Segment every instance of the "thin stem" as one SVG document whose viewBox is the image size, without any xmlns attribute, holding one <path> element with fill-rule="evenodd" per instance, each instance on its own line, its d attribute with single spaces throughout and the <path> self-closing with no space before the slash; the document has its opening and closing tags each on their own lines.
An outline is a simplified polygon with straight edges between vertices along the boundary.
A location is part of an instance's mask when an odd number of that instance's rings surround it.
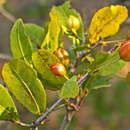
<svg viewBox="0 0 130 130">
<path fill-rule="evenodd" d="M 38 130 L 38 127 L 33 127 L 35 128 L 30 128 L 30 130 Z"/>
<path fill-rule="evenodd" d="M 79 56 L 77 54 L 75 50 L 75 53 L 76 57 L 75 64 L 74 63 L 73 67 L 72 71 L 75 71 L 76 66 L 77 67 L 80 60 Z M 82 45 L 84 45 L 86 41 L 87 35 L 89 34 L 85 33 L 83 38 L 78 37 L 80 36 L 75 35 L 75 37 L 79 39 L 82 43 Z"/>
<path fill-rule="evenodd" d="M 56 111 L 60 109 L 65 107 L 66 103 L 59 105 L 53 110 Z"/>
<path fill-rule="evenodd" d="M 74 113 L 74 110 L 69 110 L 66 106 L 66 111 L 63 122 L 60 128 L 60 130 L 66 130 L 71 120 Z"/>
<path fill-rule="evenodd" d="M 26 127 L 32 128 L 35 127 L 34 124 L 28 124 L 23 122 L 17 121 L 13 122 L 21 126 Z"/>
<path fill-rule="evenodd" d="M 4 9 L 2 5 L 0 5 L 0 13 L 10 21 L 13 23 L 17 20 L 16 19 L 14 16 Z"/>
<path fill-rule="evenodd" d="M 118 40 L 106 41 L 102 41 L 102 43 L 104 43 L 108 44 L 120 42 L 123 42 L 127 39 L 120 39 L 122 40 Z"/>
<path fill-rule="evenodd" d="M 91 52 L 92 51 L 88 51 L 85 53 L 81 53 L 79 57 L 77 58 L 72 70 L 75 70 L 78 65 L 81 61 L 83 57 L 90 54 Z M 91 49 L 93 49 L 101 45 L 102 40 L 99 40 L 98 42 L 91 47 Z M 86 46 L 85 44 L 84 46 Z"/>
<path fill-rule="evenodd" d="M 64 117 L 64 119 L 60 128 L 60 130 L 66 130 L 71 120 L 74 113 L 74 109 L 70 110 L 66 107 L 66 113 Z M 82 78 L 78 80 L 78 85 L 81 85 L 85 79 L 89 76 L 91 75 L 87 73 L 82 77 Z M 76 107 L 80 105 L 81 104 L 81 100 L 84 100 L 81 98 L 82 99 L 78 100 L 77 104 L 76 102 Z"/>
<path fill-rule="evenodd" d="M 62 101 L 62 99 L 58 99 L 60 100 L 56 100 L 58 101 L 50 107 L 47 112 L 45 112 L 43 116 L 40 116 L 35 122 L 36 127 L 38 125 L 45 119 L 46 119 L 47 116 L 59 105 Z"/>
<path fill-rule="evenodd" d="M 81 85 L 86 78 L 90 76 L 90 74 L 86 73 L 83 77 L 78 80 L 78 85 Z"/>
<path fill-rule="evenodd" d="M 61 125 L 60 130 L 66 130 L 73 116 L 74 112 L 74 110 L 68 110 L 66 107 L 66 112 L 64 118 L 64 119 Z"/>
<path fill-rule="evenodd" d="M 67 128 L 68 124 L 67 113 L 64 117 L 63 123 L 62 124 L 60 128 L 60 130 L 65 130 Z"/>
<path fill-rule="evenodd" d="M 116 50 L 119 46 L 120 45 L 115 45 L 114 47 L 110 49 L 107 53 L 110 54 Z"/>
<path fill-rule="evenodd" d="M 67 111 L 69 110 L 66 110 L 66 114 L 65 114 L 63 122 L 60 128 L 60 130 L 66 130 L 72 118 L 74 111 L 73 110 Z"/>
<path fill-rule="evenodd" d="M 42 121 L 46 119 L 49 114 L 54 110 L 55 110 L 55 109 L 63 100 L 64 99 L 59 99 L 47 110 L 49 111 L 47 111 L 41 116 L 32 124 L 27 124 L 22 122 L 16 121 L 14 122 L 17 124 L 24 127 L 35 128 L 35 127 L 40 125 Z M 81 85 L 85 79 L 89 76 L 90 76 L 88 73 L 86 74 L 79 80 L 78 81 L 78 85 Z"/>
<path fill-rule="evenodd" d="M 47 112 L 46 112 L 41 116 L 32 124 L 27 124 L 22 122 L 16 121 L 14 122 L 17 124 L 24 127 L 35 128 L 35 127 L 40 125 L 43 120 L 45 120 L 50 113 L 62 102 L 62 99 L 60 99 L 55 102 L 57 103 L 55 103 L 49 108 Z"/>
</svg>

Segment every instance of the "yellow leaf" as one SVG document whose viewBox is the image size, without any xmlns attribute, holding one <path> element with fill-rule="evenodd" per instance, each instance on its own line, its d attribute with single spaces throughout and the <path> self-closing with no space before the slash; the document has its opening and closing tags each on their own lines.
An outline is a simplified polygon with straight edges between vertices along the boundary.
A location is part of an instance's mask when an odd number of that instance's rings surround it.
<svg viewBox="0 0 130 130">
<path fill-rule="evenodd" d="M 41 48 L 47 47 L 45 48 L 50 49 L 53 51 L 54 51 L 58 48 L 59 42 L 59 38 L 60 32 L 61 30 L 58 22 L 58 18 L 56 14 L 55 16 L 51 11 L 50 14 L 50 19 L 51 19 L 48 26 L 48 31 L 42 44 Z"/>
<path fill-rule="evenodd" d="M 126 7 L 125 6 L 117 5 L 115 6 L 113 5 L 109 7 L 105 7 L 96 12 L 93 18 L 92 19 L 88 32 L 89 36 L 88 34 L 88 40 L 93 44 L 97 42 L 100 38 L 102 39 L 107 37 L 110 36 L 111 36 L 117 33 L 120 27 L 120 24 L 124 22 L 128 16 L 128 11 Z"/>
<path fill-rule="evenodd" d="M 2 4 L 6 3 L 6 0 L 0 0 L 0 4 Z"/>
</svg>

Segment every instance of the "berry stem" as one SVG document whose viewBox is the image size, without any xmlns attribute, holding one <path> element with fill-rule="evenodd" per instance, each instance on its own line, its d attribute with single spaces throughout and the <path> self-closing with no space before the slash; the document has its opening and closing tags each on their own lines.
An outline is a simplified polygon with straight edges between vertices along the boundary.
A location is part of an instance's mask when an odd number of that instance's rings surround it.
<svg viewBox="0 0 130 130">
<path fill-rule="evenodd" d="M 66 75 L 64 75 L 65 79 L 69 80 L 68 76 Z"/>
<path fill-rule="evenodd" d="M 109 44 L 117 42 L 123 42 L 127 39 L 122 39 L 120 40 L 116 40 L 106 41 L 102 41 L 102 43 Z"/>
</svg>

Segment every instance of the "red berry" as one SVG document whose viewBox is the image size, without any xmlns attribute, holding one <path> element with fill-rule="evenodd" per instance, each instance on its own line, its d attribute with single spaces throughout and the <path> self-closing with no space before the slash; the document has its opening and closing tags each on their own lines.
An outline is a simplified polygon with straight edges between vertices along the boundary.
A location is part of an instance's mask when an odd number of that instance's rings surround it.
<svg viewBox="0 0 130 130">
<path fill-rule="evenodd" d="M 77 81 L 81 79 L 82 77 L 83 76 L 79 74 L 77 77 Z"/>
<path fill-rule="evenodd" d="M 64 57 L 69 57 L 69 56 L 68 52 L 64 49 L 61 48 L 61 53 L 62 53 Z"/>
<path fill-rule="evenodd" d="M 69 56 L 68 52 L 64 49 L 60 48 L 58 48 L 56 52 L 55 51 L 56 56 L 60 59 L 62 63 L 66 65 L 69 64 Z"/>
<path fill-rule="evenodd" d="M 50 66 L 51 72 L 52 70 L 52 73 L 58 76 L 65 76 L 66 74 L 66 70 L 64 66 L 65 65 L 63 65 L 59 63 L 55 63 L 57 64 L 53 64 Z"/>
<path fill-rule="evenodd" d="M 122 44 L 119 51 L 120 58 L 125 61 L 130 61 L 130 40 L 128 40 L 123 43 Z"/>
<path fill-rule="evenodd" d="M 56 52 L 57 57 L 61 59 L 62 58 L 64 57 L 61 51 L 62 48 L 58 48 Z"/>
<path fill-rule="evenodd" d="M 68 53 L 65 49 L 59 48 L 57 50 L 57 55 L 59 58 L 68 57 L 69 57 L 69 54 Z"/>
</svg>

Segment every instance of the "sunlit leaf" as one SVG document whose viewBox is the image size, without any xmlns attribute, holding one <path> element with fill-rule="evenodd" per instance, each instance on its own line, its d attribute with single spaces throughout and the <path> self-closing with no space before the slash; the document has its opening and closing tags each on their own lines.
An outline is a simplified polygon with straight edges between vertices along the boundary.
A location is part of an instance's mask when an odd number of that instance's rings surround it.
<svg viewBox="0 0 130 130">
<path fill-rule="evenodd" d="M 44 112 L 46 105 L 46 94 L 43 86 L 39 79 L 38 79 L 36 71 L 25 62 L 21 60 L 17 59 L 14 59 L 9 62 L 5 64 L 2 70 L 2 76 L 10 92 L 15 96 L 17 100 L 31 112 L 35 114 L 39 114 Z"/>
<path fill-rule="evenodd" d="M 65 82 L 62 88 L 59 92 L 59 96 L 64 99 L 65 98 L 74 98 L 78 95 L 79 89 L 79 87 L 77 83 L 77 76 L 73 76 L 73 77 Z"/>
<path fill-rule="evenodd" d="M 25 32 L 30 39 L 32 44 L 33 50 L 33 51 L 40 48 L 43 40 L 44 38 L 45 32 L 44 28 L 41 27 L 35 24 L 34 24 L 29 23 L 25 24 Z"/>
<path fill-rule="evenodd" d="M 122 60 L 120 60 L 119 51 L 118 53 L 119 47 L 112 53 L 112 54 L 104 53 L 99 52 L 101 53 L 96 52 L 98 53 L 96 53 L 94 62 L 91 64 L 89 68 L 92 70 L 96 70 L 101 71 L 99 72 L 103 75 L 109 75 L 114 74 L 121 70 L 126 64 L 127 63 Z"/>
<path fill-rule="evenodd" d="M 32 48 L 31 42 L 29 38 L 25 33 L 25 30 L 24 25 L 22 19 L 18 19 L 13 26 L 11 32 L 10 37 L 11 45 L 11 49 L 13 56 L 13 57 L 18 58 L 24 59 L 26 61 L 30 63 L 31 62 Z"/>
<path fill-rule="evenodd" d="M 101 37 L 102 39 L 115 34 L 117 33 L 120 27 L 120 24 L 124 22 L 128 16 L 128 11 L 126 7 L 124 6 L 119 5 L 113 6 L 113 5 L 109 7 L 105 7 L 96 12 L 93 18 L 92 19 L 88 32 L 89 33 L 88 40 L 92 43 L 96 43 Z"/>
<path fill-rule="evenodd" d="M 66 80 L 64 77 L 65 76 L 57 76 L 52 73 L 50 69 L 50 67 L 52 64 L 61 63 L 59 59 L 53 54 L 49 51 L 47 50 L 42 49 L 35 51 L 32 56 L 32 59 L 34 66 L 40 75 L 40 77 L 44 79 L 45 81 L 45 85 L 48 81 L 50 85 L 51 83 L 53 86 L 48 87 L 47 86 L 49 85 L 45 86 L 46 88 L 47 87 L 49 89 L 50 89 L 54 90 L 59 89 L 61 88 L 63 84 Z"/>
<path fill-rule="evenodd" d="M 48 25 L 48 31 L 46 35 L 44 41 L 43 39 L 42 48 L 44 48 L 47 47 L 45 48 L 52 50 L 50 51 L 55 51 L 59 46 L 59 40 L 60 30 L 61 32 L 60 27 L 58 21 L 58 17 L 52 13 L 50 11 L 50 19 L 51 19 Z"/>
<path fill-rule="evenodd" d="M 109 55 L 106 59 L 105 61 L 104 59 L 104 62 L 98 66 L 98 68 L 103 75 L 109 75 L 114 74 L 120 71 L 126 64 L 126 62 L 122 60 L 120 60 L 120 57 L 118 51 L 114 52 L 114 53 Z"/>
<path fill-rule="evenodd" d="M 66 2 L 62 5 L 58 6 L 54 6 L 51 11 L 52 12 L 56 15 L 58 16 L 59 23 L 62 28 L 69 39 L 71 39 L 75 47 L 77 43 L 78 46 L 80 43 L 79 39 L 77 37 L 83 38 L 84 36 L 84 29 L 82 21 L 80 14 L 75 11 L 77 10 L 72 9 L 69 1 Z M 80 27 L 77 31 L 75 30 L 69 30 L 68 25 L 68 20 L 71 15 L 77 18 L 78 18 L 78 19 L 80 22 Z M 75 35 L 77 36 L 74 36 Z"/>
<path fill-rule="evenodd" d="M 14 121 L 19 120 L 18 113 L 14 103 L 11 97 L 5 87 L 0 84 L 0 120 L 10 120 Z"/>
<path fill-rule="evenodd" d="M 108 76 L 102 76 L 99 74 L 93 74 L 92 76 L 88 77 L 84 83 L 84 88 L 93 89 L 97 89 L 106 87 L 110 87 L 111 85 L 109 82 L 111 78 Z"/>
</svg>

